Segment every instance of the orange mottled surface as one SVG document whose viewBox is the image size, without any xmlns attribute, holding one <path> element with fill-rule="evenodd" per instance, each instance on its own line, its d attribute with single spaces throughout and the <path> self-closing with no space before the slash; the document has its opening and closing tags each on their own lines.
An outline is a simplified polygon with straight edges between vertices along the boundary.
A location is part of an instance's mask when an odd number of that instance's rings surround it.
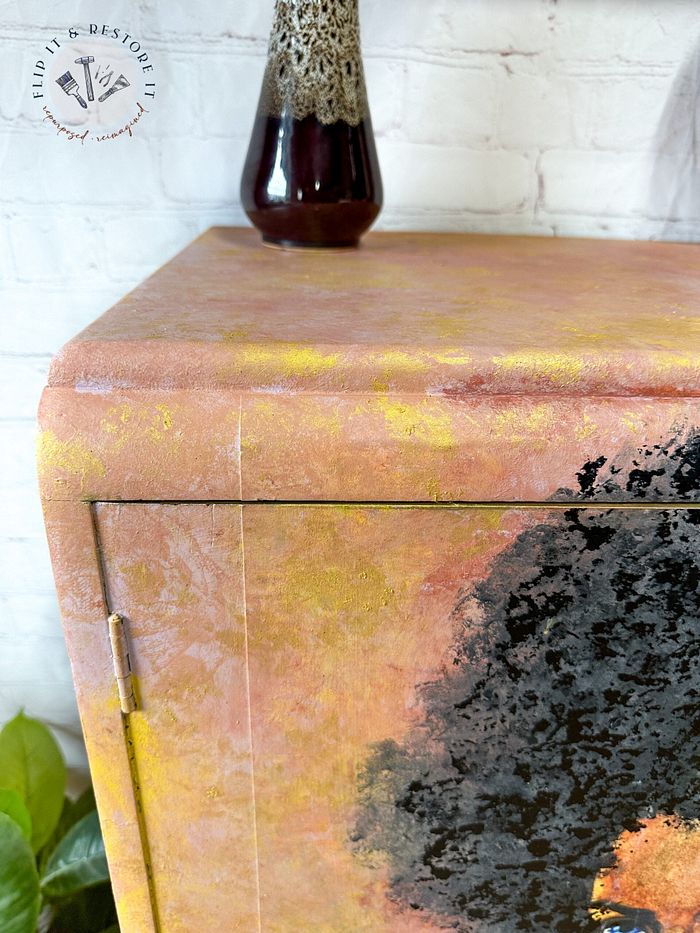
<svg viewBox="0 0 700 933">
<path fill-rule="evenodd" d="M 213 387 L 240 391 L 336 393 L 417 393 L 452 397 L 487 394 L 590 395 L 700 395 L 700 248 L 685 244 L 422 233 L 370 233 L 358 252 L 319 253 L 283 252 L 264 248 L 254 230 L 214 227 L 80 334 L 56 356 L 49 384 L 79 386 L 84 392 L 116 387 Z"/>
<path fill-rule="evenodd" d="M 442 924 L 424 912 L 402 910 L 387 895 L 388 865 L 360 859 L 351 844 L 361 770 L 374 743 L 401 739 L 422 720 L 421 684 L 440 676 L 451 661 L 457 603 L 523 529 L 549 519 L 546 505 L 570 501 L 599 458 L 628 460 L 700 426 L 700 251 L 693 245 L 431 234 L 372 233 L 357 252 L 299 253 L 264 249 L 254 231 L 215 227 L 65 346 L 53 362 L 39 417 L 39 476 L 61 607 L 123 933 L 197 933 L 204 929 L 265 933 L 428 933 Z M 111 664 L 107 618 L 121 613 L 131 651 L 137 710 L 122 716 Z M 697 874 L 698 857 L 688 849 L 687 866 Z M 662 501 L 651 487 L 642 505 Z"/>
<path fill-rule="evenodd" d="M 700 918 L 698 914 L 698 892 L 700 888 L 700 833 L 697 826 L 685 824 L 672 817 L 658 816 L 644 822 L 640 832 L 624 832 L 616 845 L 617 861 L 616 867 L 600 877 L 595 885 L 592 897 L 622 905 L 629 905 L 654 912 L 663 930 L 694 933 L 700 928 Z M 697 928 L 692 922 L 697 916 L 698 922 Z"/>
<path fill-rule="evenodd" d="M 577 470 L 601 451 L 650 444 L 700 419 L 700 252 L 693 245 L 436 234 L 371 234 L 358 252 L 304 253 L 265 249 L 251 230 L 213 228 L 63 348 L 54 360 L 40 415 L 40 473 L 44 498 L 121 499 L 435 501 L 538 501 L 571 486 Z"/>
</svg>

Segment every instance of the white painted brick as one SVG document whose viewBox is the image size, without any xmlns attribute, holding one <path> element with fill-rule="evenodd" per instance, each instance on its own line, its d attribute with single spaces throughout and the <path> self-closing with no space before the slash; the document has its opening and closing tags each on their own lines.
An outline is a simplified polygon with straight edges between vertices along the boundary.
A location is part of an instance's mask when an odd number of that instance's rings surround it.
<svg viewBox="0 0 700 933">
<path fill-rule="evenodd" d="M 557 148 L 568 148 L 576 145 L 577 128 L 586 117 L 590 104 L 581 81 L 568 76 L 553 77 L 541 72 L 534 74 L 520 72 L 510 73 L 505 69 L 501 69 L 497 79 L 496 139 L 503 147 L 518 150 Z"/>
<path fill-rule="evenodd" d="M 586 81 L 591 93 L 591 103 L 588 128 L 584 138 L 578 142 L 586 147 L 619 151 L 650 150 L 668 141 L 658 138 L 660 126 L 673 91 L 673 80 L 666 77 L 646 76 L 632 76 L 621 79 L 604 79 L 594 82 Z"/>
<path fill-rule="evenodd" d="M 155 5 L 146 5 L 143 14 L 143 35 L 158 38 L 174 36 L 181 41 L 190 41 L 194 37 L 239 37 L 267 42 L 272 21 L 274 0 L 257 0 L 253 3 L 243 0 L 221 0 L 204 8 L 194 4 L 182 3 L 165 18 L 162 14 L 162 9 Z"/>
<path fill-rule="evenodd" d="M 35 442 L 36 430 L 33 422 L 0 422 L 0 502 L 7 497 L 28 492 L 34 495 L 36 488 Z"/>
<path fill-rule="evenodd" d="M 364 62 L 365 73 L 373 130 L 376 136 L 381 136 L 401 134 L 406 121 L 407 91 L 407 83 L 408 69 L 406 63 L 372 58 L 367 58 Z"/>
<path fill-rule="evenodd" d="M 76 283 L 48 286 L 42 289 L 36 286 L 20 285 L 4 289 L 0 298 L 0 344 L 6 351 L 16 353 L 54 353 L 67 341 L 124 295 L 137 281 L 122 283 L 109 282 L 106 277 L 99 288 L 87 289 Z"/>
<path fill-rule="evenodd" d="M 700 219 L 700 175 L 697 155 L 692 152 L 692 145 L 687 152 L 682 150 L 675 153 L 663 153 L 655 155 L 652 160 L 648 194 L 645 211 L 647 217 L 659 220 L 688 221 L 696 221 Z"/>
<path fill-rule="evenodd" d="M 0 691 L 4 691 L 5 686 L 25 684 L 30 687 L 42 684 L 53 685 L 60 684 L 71 685 L 70 667 L 62 634 L 52 636 L 23 634 L 0 636 Z"/>
<path fill-rule="evenodd" d="M 530 189 L 533 167 L 530 160 L 522 154 L 503 150 L 485 151 L 422 145 L 405 146 L 388 140 L 379 140 L 379 152 L 384 180 L 385 200 L 388 205 L 401 204 L 412 207 L 447 209 L 454 211 L 494 212 L 519 210 L 525 206 Z"/>
<path fill-rule="evenodd" d="M 622 217 L 641 213 L 649 190 L 650 170 L 650 159 L 645 153 L 616 153 L 600 151 L 591 152 L 556 150 L 543 154 L 541 162 L 541 171 L 544 189 L 543 207 L 546 211 Z"/>
<path fill-rule="evenodd" d="M 0 357 L 0 417 L 15 419 L 21 418 L 34 419 L 41 393 L 45 384 L 50 357 Z"/>
<path fill-rule="evenodd" d="M 554 234 L 553 225 L 533 217 L 533 212 L 529 209 L 517 213 L 469 214 L 465 225 L 465 213 L 446 210 L 397 208 L 389 206 L 382 213 L 375 229 L 388 230 L 416 230 L 454 232 L 462 232 L 466 229 L 475 233 L 527 235 L 541 236 Z"/>
<path fill-rule="evenodd" d="M 22 26 L 29 37 L 37 36 L 36 41 L 39 46 L 44 45 L 53 36 L 61 37 L 61 31 L 65 32 L 70 25 L 79 27 L 91 21 L 86 16 L 85 10 L 86 4 L 80 0 L 61 0 L 60 17 L 48 14 L 46 4 L 41 0 L 11 0 L 11 2 L 4 2 L 0 8 L 0 24 L 4 26 Z M 89 4 L 91 9 L 88 15 L 93 17 L 92 21 L 98 22 L 95 17 L 99 11 L 103 16 L 109 11 L 115 22 L 133 21 L 138 8 L 124 0 L 114 0 L 107 3 L 103 0 Z M 54 25 L 57 20 L 66 26 L 59 29 Z"/>
<path fill-rule="evenodd" d="M 68 284 L 77 280 L 88 282 L 101 279 L 100 267 L 103 263 L 103 250 L 102 235 L 96 223 L 88 217 L 64 216 L 52 211 L 37 217 L 16 217 L 7 226 L 18 282 L 64 282 Z"/>
<path fill-rule="evenodd" d="M 227 203 L 239 201 L 240 178 L 248 142 L 242 138 L 236 140 L 220 139 L 197 140 L 177 138 L 163 141 L 163 178 L 167 194 L 176 201 L 196 203 Z"/>
<path fill-rule="evenodd" d="M 557 57 L 563 60 L 606 62 L 613 68 L 615 63 L 643 63 L 655 67 L 666 62 L 680 62 L 696 43 L 700 26 L 695 0 L 568 0 L 559 0 L 553 8 L 554 48 Z"/>
<path fill-rule="evenodd" d="M 26 132 L 13 134 L 6 139 L 3 165 L 3 184 L 0 188 L 0 202 L 19 204 L 116 205 L 122 209 L 139 205 L 150 206 L 158 189 L 157 155 L 147 138 L 138 135 L 100 142 L 69 140 L 64 136 L 59 137 L 45 122 L 34 135 Z"/>
<path fill-rule="evenodd" d="M 644 217 L 628 218 L 572 215 L 560 214 L 549 214 L 543 212 L 539 215 L 541 221 L 546 221 L 558 237 L 582 237 L 600 239 L 647 239 L 651 235 L 656 239 L 681 239 L 681 237 L 668 235 L 664 236 L 665 223 L 654 222 Z"/>
<path fill-rule="evenodd" d="M 167 136 L 179 136 L 202 137 L 204 133 L 202 114 L 203 101 L 202 90 L 202 74 L 208 68 L 208 56 L 200 54 L 181 54 L 168 50 L 156 55 L 156 97 L 151 101 L 143 101 L 150 113 L 143 116 L 143 131 L 149 138 Z"/>
<path fill-rule="evenodd" d="M 490 143 L 492 138 L 495 103 L 495 76 L 490 70 L 421 63 L 410 63 L 408 67 L 408 110 L 410 114 L 410 127 L 407 134 L 412 142 L 428 142 L 438 145 L 477 147 Z"/>
<path fill-rule="evenodd" d="M 3 43 L 3 66 L 0 70 L 0 117 L 10 121 L 17 121 L 22 115 L 33 119 L 38 115 L 36 106 L 31 97 L 32 71 L 33 59 L 28 49 L 8 43 Z"/>
<path fill-rule="evenodd" d="M 266 60 L 262 55 L 240 55 L 236 57 L 213 53 L 200 63 L 201 75 L 202 119 L 206 136 L 235 136 L 248 140 L 253 126 Z"/>
<path fill-rule="evenodd" d="M 38 488 L 34 487 L 21 496 L 2 495 L 2 500 L 0 526 L 0 533 L 5 537 L 26 538 L 33 537 L 45 542 L 45 533 Z"/>
<path fill-rule="evenodd" d="M 159 214 L 140 215 L 135 213 L 127 216 L 115 217 L 105 223 L 106 265 L 115 277 L 125 275 L 138 280 L 145 278 L 187 245 L 196 236 L 197 230 L 189 219 L 163 212 Z"/>
<path fill-rule="evenodd" d="M 544 48 L 547 41 L 547 4 L 534 0 L 424 0 L 402 0 L 401 4 L 388 9 L 384 0 L 368 0 L 361 8 L 361 23 L 363 43 L 367 48 L 384 47 L 392 48 L 401 47 L 455 51 L 490 51 L 497 54 L 512 52 L 534 53 Z"/>
<path fill-rule="evenodd" d="M 29 636 L 56 639 L 62 637 L 62 630 L 57 601 L 55 593 L 48 593 L 37 594 L 30 591 L 23 594 L 0 595 L 0 636 L 7 638 L 15 636 Z"/>
<path fill-rule="evenodd" d="M 10 246 L 9 228 L 13 215 L 12 211 L 7 211 L 0 218 L 0 282 L 9 282 L 14 280 L 15 276 L 15 269 L 12 260 L 12 254 Z M 0 319 L 4 310 L 1 295 L 0 297 Z"/>
</svg>

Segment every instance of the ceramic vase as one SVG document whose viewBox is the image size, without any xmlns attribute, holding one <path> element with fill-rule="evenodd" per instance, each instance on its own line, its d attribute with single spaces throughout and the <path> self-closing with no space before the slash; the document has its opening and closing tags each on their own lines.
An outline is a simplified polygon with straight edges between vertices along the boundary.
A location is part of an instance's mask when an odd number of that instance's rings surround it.
<svg viewBox="0 0 700 933">
<path fill-rule="evenodd" d="M 361 54 L 357 0 L 277 0 L 263 85 L 241 184 L 242 205 L 253 224 L 260 230 L 266 243 L 283 247 L 339 248 L 354 247 L 379 213 L 382 202 L 382 185 L 371 123 Z"/>
</svg>

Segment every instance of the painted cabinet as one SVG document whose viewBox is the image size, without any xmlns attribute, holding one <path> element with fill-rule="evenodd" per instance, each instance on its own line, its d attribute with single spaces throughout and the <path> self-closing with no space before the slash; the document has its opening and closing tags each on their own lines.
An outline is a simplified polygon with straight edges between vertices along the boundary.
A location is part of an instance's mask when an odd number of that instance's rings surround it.
<svg viewBox="0 0 700 933">
<path fill-rule="evenodd" d="M 40 412 L 39 469 L 57 586 L 123 932 L 360 933 L 615 929 L 694 931 L 700 904 L 700 641 L 696 636 L 700 607 L 700 265 L 695 246 L 425 234 L 373 234 L 356 254 L 310 254 L 267 251 L 248 230 L 212 229 L 61 350 L 54 362 Z M 123 620 L 135 709 L 121 709 L 106 619 L 115 612 Z"/>
</svg>

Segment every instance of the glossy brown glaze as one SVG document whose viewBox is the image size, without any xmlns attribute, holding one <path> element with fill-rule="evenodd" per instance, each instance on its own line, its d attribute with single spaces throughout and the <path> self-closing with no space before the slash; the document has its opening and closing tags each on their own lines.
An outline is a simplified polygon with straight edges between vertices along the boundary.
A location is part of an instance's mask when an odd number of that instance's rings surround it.
<svg viewBox="0 0 700 933">
<path fill-rule="evenodd" d="M 286 246 L 329 247 L 354 247 L 379 213 L 382 202 L 382 185 L 370 117 L 353 126 L 341 120 L 331 124 L 322 124 L 312 114 L 300 120 L 289 117 L 269 117 L 257 115 L 242 178 L 241 193 L 242 204 L 250 220 L 262 232 L 264 241 Z"/>
</svg>

